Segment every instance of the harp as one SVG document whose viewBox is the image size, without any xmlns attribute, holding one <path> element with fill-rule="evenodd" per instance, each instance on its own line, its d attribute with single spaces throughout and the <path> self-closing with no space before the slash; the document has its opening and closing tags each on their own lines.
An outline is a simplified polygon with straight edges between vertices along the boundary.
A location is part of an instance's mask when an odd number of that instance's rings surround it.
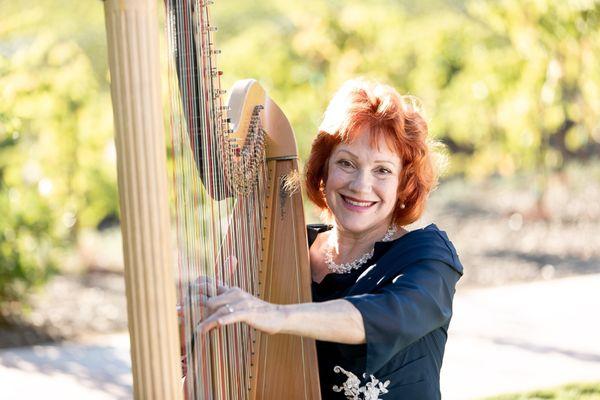
<svg viewBox="0 0 600 400">
<path fill-rule="evenodd" d="M 203 316 L 194 289 L 200 275 L 209 292 L 217 281 L 242 287 L 268 301 L 281 304 L 310 301 L 310 277 L 305 225 L 300 192 L 293 179 L 298 173 L 296 147 L 291 127 L 282 111 L 254 80 L 239 81 L 233 88 L 228 106 L 223 106 L 211 26 L 209 19 L 209 1 L 166 0 L 167 35 L 171 44 L 171 129 L 179 133 L 172 138 L 175 189 L 176 229 L 171 230 L 167 188 L 166 155 L 160 89 L 158 23 L 158 3 L 154 0 L 105 0 L 105 9 L 116 138 L 118 178 L 123 238 L 128 314 L 135 399 L 227 399 L 320 399 L 315 341 L 287 335 L 266 336 L 243 325 L 226 326 L 204 336 L 197 335 L 193 329 Z M 171 240 L 174 231 L 177 235 L 179 288 L 175 285 Z M 182 386 L 179 326 L 185 327 L 181 337 L 187 360 L 186 381 Z M 183 308 L 183 323 L 179 324 L 175 309 L 178 302 Z M 238 260 L 235 270 L 231 271 L 232 259 Z"/>
</svg>

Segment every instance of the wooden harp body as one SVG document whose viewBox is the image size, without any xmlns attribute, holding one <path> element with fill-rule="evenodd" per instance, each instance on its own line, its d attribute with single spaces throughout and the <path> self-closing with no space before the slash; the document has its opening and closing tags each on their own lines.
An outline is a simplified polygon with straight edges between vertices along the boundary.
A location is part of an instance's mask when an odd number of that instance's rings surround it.
<svg viewBox="0 0 600 400">
<path fill-rule="evenodd" d="M 105 0 L 105 7 L 118 164 L 118 176 L 123 238 L 127 298 L 135 399 L 320 399 L 315 341 L 288 335 L 267 335 L 239 325 L 221 328 L 205 337 L 197 337 L 193 328 L 203 317 L 197 303 L 190 301 L 183 326 L 190 333 L 181 340 L 188 346 L 187 381 L 182 383 L 181 352 L 177 305 L 194 294 L 194 276 L 186 275 L 177 291 L 173 265 L 172 230 L 169 215 L 167 169 L 160 88 L 157 3 L 150 0 Z M 192 6 L 199 31 L 190 36 L 195 44 L 193 65 L 205 79 L 194 96 L 185 96 L 181 76 L 185 70 L 180 63 L 175 65 L 179 78 L 176 104 L 183 108 L 181 128 L 186 134 L 180 144 L 195 167 L 187 181 L 202 183 L 177 203 L 193 203 L 191 218 L 197 217 L 210 205 L 227 211 L 226 218 L 210 222 L 203 221 L 197 231 L 185 232 L 186 246 L 179 245 L 178 265 L 192 265 L 195 272 L 207 273 L 201 262 L 222 266 L 227 255 L 258 260 L 251 272 L 246 264 L 237 268 L 243 276 L 224 283 L 250 282 L 245 289 L 269 302 L 284 304 L 310 301 L 310 273 L 305 224 L 298 174 L 297 151 L 292 129 L 281 109 L 272 101 L 256 81 L 248 80 L 237 82 L 230 95 L 228 118 L 225 123 L 219 100 L 221 92 L 215 78 L 206 10 L 208 4 L 196 1 Z M 246 147 L 248 132 L 262 132 L 263 150 L 257 183 L 242 174 L 249 169 L 234 164 Z M 202 123 L 193 128 L 189 102 L 193 98 L 205 99 L 199 109 L 209 107 Z M 190 251 L 189 242 L 202 241 L 202 235 L 210 231 L 221 231 L 210 238 L 211 252 Z M 210 146 L 226 146 L 233 143 L 228 153 L 216 149 L 217 159 L 207 165 L 207 156 L 199 152 Z M 261 202 L 247 200 L 252 184 L 262 191 L 253 197 Z M 211 279 L 229 279 L 223 269 L 210 274 Z M 247 240 L 251 224 L 260 235 Z M 176 8 L 186 1 L 169 1 Z M 225 125 L 226 140 L 219 139 Z M 216 191 L 208 182 L 219 182 Z M 205 261 L 193 261 L 197 255 Z"/>
<path fill-rule="evenodd" d="M 259 296 L 266 301 L 278 304 L 287 304 L 311 301 L 310 284 L 310 270 L 304 213 L 298 172 L 297 151 L 293 130 L 283 112 L 266 94 L 255 80 L 244 80 L 236 83 L 233 87 L 229 104 L 233 125 L 237 129 L 246 130 L 244 120 L 257 105 L 265 108 L 261 118 L 266 134 L 266 173 L 267 179 L 261 253 L 261 265 L 259 273 Z M 320 399 L 317 361 L 314 340 L 288 335 L 258 335 L 255 357 L 252 361 L 252 375 L 249 393 L 251 399 Z"/>
</svg>

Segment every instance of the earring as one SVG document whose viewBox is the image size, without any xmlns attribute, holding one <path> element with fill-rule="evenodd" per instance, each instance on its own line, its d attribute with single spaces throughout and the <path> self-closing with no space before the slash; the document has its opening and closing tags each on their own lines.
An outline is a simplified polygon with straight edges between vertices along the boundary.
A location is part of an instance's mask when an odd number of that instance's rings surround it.
<svg viewBox="0 0 600 400">
<path fill-rule="evenodd" d="M 403 203 L 400 204 L 400 209 L 405 209 L 405 204 Z"/>
</svg>

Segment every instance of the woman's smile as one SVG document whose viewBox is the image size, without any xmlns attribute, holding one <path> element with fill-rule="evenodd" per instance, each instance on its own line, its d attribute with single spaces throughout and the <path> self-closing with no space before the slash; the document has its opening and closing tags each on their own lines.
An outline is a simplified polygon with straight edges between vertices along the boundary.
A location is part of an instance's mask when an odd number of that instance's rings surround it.
<svg viewBox="0 0 600 400">
<path fill-rule="evenodd" d="M 340 198 L 341 197 L 346 207 L 351 210 L 361 212 L 366 211 L 378 202 L 374 201 L 367 201 L 358 199 L 340 194 Z"/>
</svg>

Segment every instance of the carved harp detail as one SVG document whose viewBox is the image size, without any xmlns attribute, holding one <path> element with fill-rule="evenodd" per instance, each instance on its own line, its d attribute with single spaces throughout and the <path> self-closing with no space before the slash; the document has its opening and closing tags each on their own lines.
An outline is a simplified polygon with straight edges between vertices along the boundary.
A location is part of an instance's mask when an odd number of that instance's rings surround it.
<svg viewBox="0 0 600 400">
<path fill-rule="evenodd" d="M 203 336 L 195 330 L 207 311 L 202 306 L 204 295 L 215 295 L 218 284 L 237 286 L 268 301 L 280 304 L 310 301 L 310 276 L 305 224 L 298 176 L 297 151 L 292 129 L 285 115 L 255 80 L 238 81 L 231 91 L 228 106 L 223 105 L 213 37 L 215 29 L 209 22 L 209 0 L 165 0 L 166 31 L 169 48 L 170 116 L 174 203 L 171 208 L 175 223 L 171 226 L 160 87 L 157 2 L 149 0 L 105 0 L 105 7 L 118 164 L 118 174 L 125 261 L 125 273 L 135 399 L 320 399 L 315 341 L 288 335 L 265 335 L 240 323 L 218 328 Z M 171 238 L 177 236 L 177 258 L 173 257 Z M 181 355 L 185 360 L 186 371 L 182 374 Z"/>
</svg>

